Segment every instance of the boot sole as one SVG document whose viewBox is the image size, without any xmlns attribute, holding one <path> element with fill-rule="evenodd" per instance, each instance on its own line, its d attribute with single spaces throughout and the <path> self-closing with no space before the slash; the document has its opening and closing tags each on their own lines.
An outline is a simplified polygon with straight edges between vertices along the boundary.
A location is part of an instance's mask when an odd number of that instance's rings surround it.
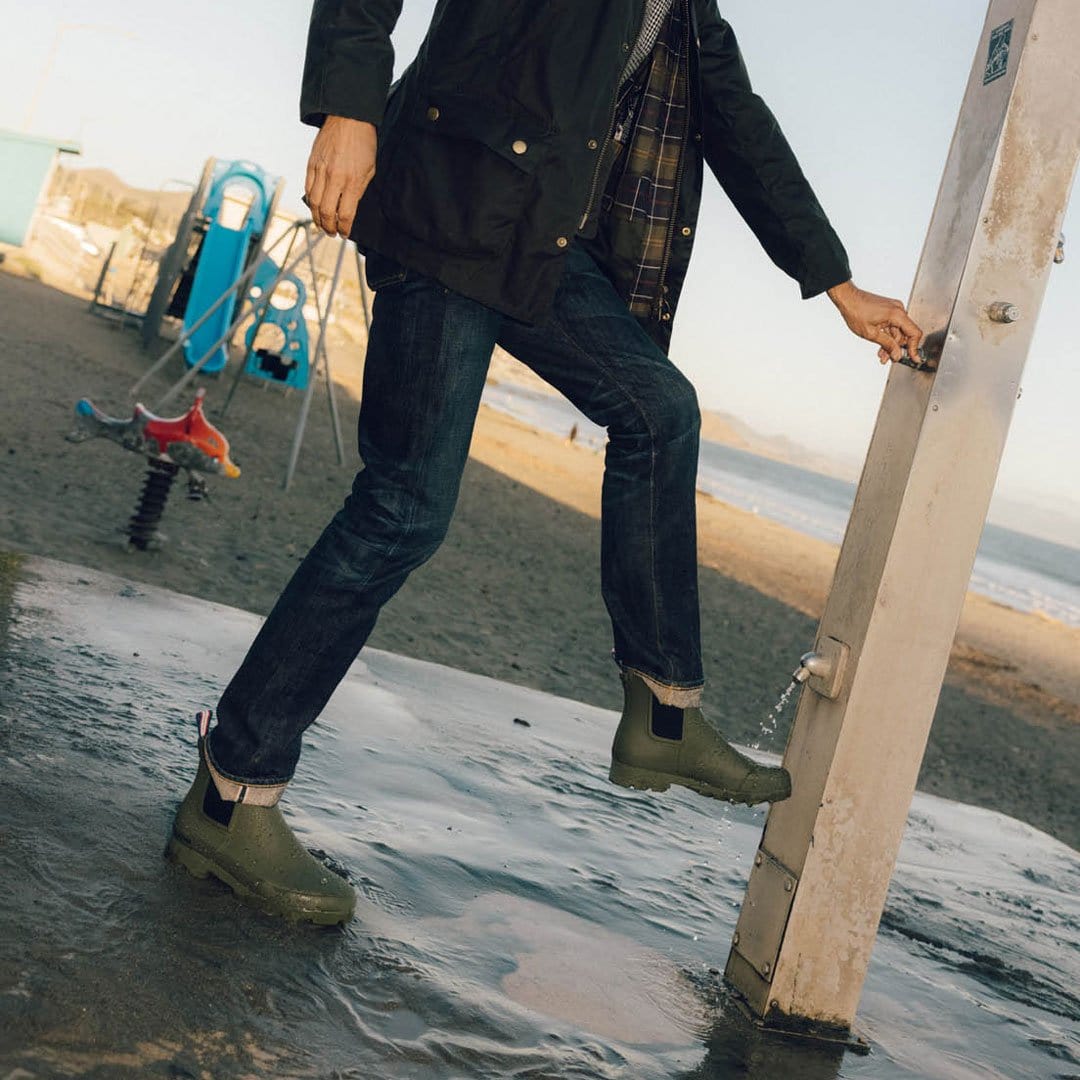
<svg viewBox="0 0 1080 1080">
<path fill-rule="evenodd" d="M 790 797 L 790 789 L 773 797 L 753 798 L 700 781 L 674 774 L 669 774 L 627 765 L 613 760 L 609 775 L 610 782 L 627 789 L 666 792 L 672 786 L 680 786 L 703 796 L 740 805 L 752 806 L 767 802 L 780 802 Z"/>
<path fill-rule="evenodd" d="M 301 908 L 275 903 L 272 899 L 262 896 L 245 886 L 234 876 L 185 842 L 174 832 L 170 837 L 165 850 L 165 856 L 168 861 L 183 868 L 194 877 L 200 880 L 213 877 L 232 891 L 239 900 L 267 915 L 283 918 L 292 922 L 309 922 L 319 925 L 335 925 L 347 923 L 353 915 L 353 909 L 334 911 Z"/>
</svg>

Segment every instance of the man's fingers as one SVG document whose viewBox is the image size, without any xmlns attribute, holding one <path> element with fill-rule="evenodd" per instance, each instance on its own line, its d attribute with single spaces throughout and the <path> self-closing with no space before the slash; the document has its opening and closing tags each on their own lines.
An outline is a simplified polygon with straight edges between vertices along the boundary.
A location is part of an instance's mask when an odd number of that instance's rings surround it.
<svg viewBox="0 0 1080 1080">
<path fill-rule="evenodd" d="M 886 352 L 892 361 L 898 361 L 902 359 L 903 355 L 902 349 L 892 329 L 886 326 L 878 327 L 875 335 L 872 339 L 882 346 L 882 351 Z"/>
<path fill-rule="evenodd" d="M 317 227 L 322 228 L 322 223 L 320 219 L 322 203 L 325 195 L 327 178 L 325 169 L 317 165 L 309 166 L 308 184 L 306 188 L 307 204 L 313 220 Z"/>
<path fill-rule="evenodd" d="M 897 328 L 905 340 L 910 355 L 914 358 L 922 344 L 925 336 L 922 330 L 910 317 L 904 308 L 900 308 L 892 318 L 892 325 Z"/>
<path fill-rule="evenodd" d="M 344 185 L 343 179 L 332 172 L 328 172 L 321 196 L 318 202 L 318 215 L 315 219 L 317 225 L 326 233 L 331 236 L 336 235 L 338 228 L 338 215 L 342 192 Z"/>
<path fill-rule="evenodd" d="M 340 236 L 348 238 L 352 229 L 357 207 L 370 181 L 370 177 L 352 182 L 344 187 L 338 207 L 337 231 Z"/>
</svg>

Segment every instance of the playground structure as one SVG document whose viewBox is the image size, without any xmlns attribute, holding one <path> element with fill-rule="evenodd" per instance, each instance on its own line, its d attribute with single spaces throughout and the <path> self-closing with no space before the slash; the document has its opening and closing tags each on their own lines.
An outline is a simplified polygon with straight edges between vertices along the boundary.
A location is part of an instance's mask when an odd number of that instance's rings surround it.
<svg viewBox="0 0 1080 1080">
<path fill-rule="evenodd" d="M 238 310 L 248 311 L 276 278 L 277 268 L 265 250 L 284 183 L 252 162 L 207 160 L 169 244 L 155 250 L 150 243 L 157 236 L 156 217 L 149 222 L 123 304 L 105 302 L 109 279 L 131 238 L 123 237 L 112 247 L 101 268 L 91 306 L 91 312 L 120 321 L 138 323 L 145 346 L 156 344 L 168 320 L 176 320 L 184 337 L 183 357 L 188 366 L 196 366 L 209 348 L 212 354 L 199 368 L 210 376 L 225 369 L 230 339 L 221 340 L 221 330 L 231 325 Z M 256 328 L 245 335 L 245 374 L 301 391 L 306 387 L 311 365 L 309 336 L 303 314 L 311 288 L 319 287 L 314 270 L 310 285 L 294 274 L 283 276 Z M 257 267 L 249 295 L 231 288 L 251 266 Z M 258 337 L 263 329 L 280 331 L 273 345 Z M 146 296 L 146 279 L 155 274 L 152 291 Z M 132 304 L 145 297 L 145 310 Z M 211 319 L 202 318 L 213 307 Z"/>
<path fill-rule="evenodd" d="M 724 974 L 764 1027 L 844 1042 L 852 1027 L 1028 354 L 1051 269 L 1064 256 L 1060 231 L 1080 155 L 1080 9 L 1073 0 L 992 0 L 912 293 L 911 315 L 929 334 L 921 371 L 896 365 L 891 372 L 814 652 L 803 658 L 795 678 L 805 685 L 784 760 L 793 777 L 793 797 L 771 808 L 753 868 Z"/>
<path fill-rule="evenodd" d="M 246 268 L 260 260 L 260 251 L 283 184 L 251 162 L 216 162 L 200 219 L 205 226 L 194 255 L 183 268 L 175 285 L 160 273 L 156 291 L 172 292 L 166 313 L 182 319 L 183 329 L 188 332 L 183 354 L 188 365 L 197 361 L 211 342 L 216 341 L 222 328 L 230 324 L 236 304 L 235 295 L 217 308 L 214 318 L 201 323 L 197 332 L 191 329 L 206 311 L 237 279 Z M 227 212 L 226 195 L 239 190 L 251 196 L 249 206 L 238 205 L 240 220 L 235 222 Z M 222 371 L 227 361 L 226 344 L 217 348 L 203 369 L 208 375 Z M 144 342 L 151 331 L 156 336 L 159 329 L 146 321 L 144 325 Z M 174 246 L 186 244 L 190 241 L 178 233 Z"/>
<path fill-rule="evenodd" d="M 244 353 L 220 413 L 225 415 L 243 377 L 304 393 L 283 486 L 289 487 L 294 477 L 316 380 L 324 376 L 339 465 L 346 461 L 325 338 L 342 270 L 347 241 L 340 241 L 332 275 L 316 263 L 315 254 L 324 237 L 309 222 L 283 221 L 275 217 L 284 182 L 249 161 L 207 161 L 169 242 L 154 248 L 150 242 L 161 237 L 150 220 L 126 298 L 121 306 L 104 301 L 111 265 L 119 249 L 116 243 L 102 265 L 90 311 L 123 323 L 137 323 L 145 346 L 155 345 L 170 322 L 178 326 L 178 337 L 131 389 L 132 396 L 179 353 L 188 370 L 153 407 L 160 410 L 200 374 L 219 375 L 226 369 L 233 340 L 241 333 Z M 369 324 L 365 279 L 359 253 L 354 251 L 364 324 Z M 319 327 L 314 347 L 308 327 L 312 307 Z M 131 299 L 145 296 L 145 310 L 132 307 Z M 156 270 L 156 280 L 147 295 L 145 279 Z M 288 243 L 279 264 L 273 255 L 287 239 Z"/>
</svg>

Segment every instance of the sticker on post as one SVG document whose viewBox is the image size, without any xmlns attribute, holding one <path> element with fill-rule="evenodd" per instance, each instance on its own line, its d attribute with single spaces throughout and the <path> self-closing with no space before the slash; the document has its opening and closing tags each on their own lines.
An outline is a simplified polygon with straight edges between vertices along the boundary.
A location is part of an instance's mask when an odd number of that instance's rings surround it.
<svg viewBox="0 0 1080 1080">
<path fill-rule="evenodd" d="M 1007 74 L 1014 20 L 1009 21 L 993 30 L 990 37 L 989 54 L 984 77 L 984 85 L 988 85 Z"/>
</svg>

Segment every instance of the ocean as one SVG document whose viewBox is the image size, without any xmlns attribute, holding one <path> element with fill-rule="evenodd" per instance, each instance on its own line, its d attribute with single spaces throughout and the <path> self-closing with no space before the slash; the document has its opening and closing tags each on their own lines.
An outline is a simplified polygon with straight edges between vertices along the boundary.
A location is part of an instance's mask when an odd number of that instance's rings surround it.
<svg viewBox="0 0 1080 1080">
<path fill-rule="evenodd" d="M 706 440 L 701 446 L 698 489 L 729 504 L 821 540 L 837 544 L 841 543 L 857 489 L 853 483 Z M 1080 627 L 1080 550 L 989 523 L 984 531 L 970 586 L 973 591 L 1013 609 L 1040 613 L 1069 626 Z M 600 450 L 607 439 L 604 430 L 589 422 L 564 398 L 516 385 L 499 383 L 487 386 L 483 400 L 489 406 L 542 430 L 565 435 L 577 424 L 577 442 Z"/>
</svg>

